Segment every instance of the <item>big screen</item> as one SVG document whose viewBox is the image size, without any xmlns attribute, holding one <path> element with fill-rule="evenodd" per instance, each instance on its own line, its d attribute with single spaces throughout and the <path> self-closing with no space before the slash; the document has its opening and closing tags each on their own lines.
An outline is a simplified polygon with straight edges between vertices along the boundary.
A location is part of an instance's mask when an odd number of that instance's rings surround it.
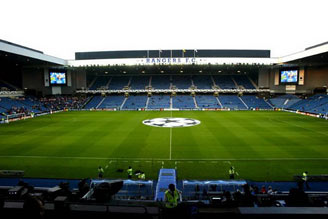
<svg viewBox="0 0 328 219">
<path fill-rule="evenodd" d="M 66 73 L 64 72 L 50 72 L 50 84 L 57 85 L 65 85 L 66 83 Z"/>
<path fill-rule="evenodd" d="M 298 81 L 298 70 L 296 69 L 292 69 L 294 70 L 281 70 L 280 73 L 280 83 L 297 83 Z"/>
</svg>

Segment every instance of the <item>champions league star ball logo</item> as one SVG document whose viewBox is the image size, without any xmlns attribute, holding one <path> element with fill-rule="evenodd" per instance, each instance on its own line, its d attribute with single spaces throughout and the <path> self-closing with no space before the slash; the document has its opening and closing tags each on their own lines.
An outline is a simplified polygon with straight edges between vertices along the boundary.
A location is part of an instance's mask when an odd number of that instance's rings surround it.
<svg viewBox="0 0 328 219">
<path fill-rule="evenodd" d="M 189 127 L 194 126 L 200 124 L 200 121 L 198 120 L 187 118 L 155 118 L 153 119 L 145 120 L 144 119 L 143 124 L 156 127 L 172 128 L 183 127 Z"/>
</svg>

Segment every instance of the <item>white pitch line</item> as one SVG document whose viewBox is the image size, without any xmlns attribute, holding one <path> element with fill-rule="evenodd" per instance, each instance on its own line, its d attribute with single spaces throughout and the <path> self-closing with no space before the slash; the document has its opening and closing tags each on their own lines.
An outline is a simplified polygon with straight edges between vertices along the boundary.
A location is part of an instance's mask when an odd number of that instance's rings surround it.
<svg viewBox="0 0 328 219">
<path fill-rule="evenodd" d="M 170 128 L 170 155 L 169 160 L 172 160 L 172 128 Z"/>
<path fill-rule="evenodd" d="M 54 156 L 24 156 L 0 155 L 0 158 L 26 158 L 47 159 L 67 159 L 88 160 L 106 160 L 111 159 L 113 163 L 114 162 L 121 161 L 133 160 L 148 161 L 154 161 L 158 162 L 165 161 L 169 161 L 170 159 L 164 158 L 121 158 L 89 157 L 76 157 Z M 292 161 L 313 160 L 328 160 L 328 156 L 327 158 L 246 158 L 236 159 L 232 158 L 206 159 L 171 159 L 172 161 L 180 161 L 178 162 L 187 161 L 191 161 L 189 162 L 198 161 Z"/>
<path fill-rule="evenodd" d="M 170 129 L 170 149 L 169 160 L 172 160 L 172 126 Z M 169 113 L 171 114 L 170 116 L 172 119 L 172 111 Z"/>
</svg>

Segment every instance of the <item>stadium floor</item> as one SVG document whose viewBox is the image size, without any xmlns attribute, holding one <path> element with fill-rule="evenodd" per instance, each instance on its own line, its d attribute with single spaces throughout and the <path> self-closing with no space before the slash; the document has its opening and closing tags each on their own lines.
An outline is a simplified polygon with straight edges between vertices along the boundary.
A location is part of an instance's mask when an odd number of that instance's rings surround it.
<svg viewBox="0 0 328 219">
<path fill-rule="evenodd" d="M 96 112 L 83 111 L 79 112 L 64 112 L 16 122 L 0 125 L 0 170 L 24 170 L 27 177 L 51 178 L 68 178 L 97 177 L 97 169 L 100 164 L 105 170 L 104 178 L 127 178 L 126 169 L 130 165 L 136 170 L 141 170 L 145 172 L 147 178 L 156 179 L 160 168 L 178 168 L 178 179 L 228 179 L 228 169 L 232 164 L 238 173 L 237 178 L 264 181 L 271 181 L 292 180 L 294 175 L 299 175 L 306 170 L 312 175 L 327 174 L 328 154 L 328 122 L 324 120 L 285 112 L 265 111 L 242 111 L 220 112 L 186 111 L 150 111 L 144 112 L 130 111 L 108 112 Z M 181 128 L 163 128 L 147 126 L 141 123 L 145 119 L 168 117 L 194 118 L 202 122 L 197 126 Z"/>
</svg>

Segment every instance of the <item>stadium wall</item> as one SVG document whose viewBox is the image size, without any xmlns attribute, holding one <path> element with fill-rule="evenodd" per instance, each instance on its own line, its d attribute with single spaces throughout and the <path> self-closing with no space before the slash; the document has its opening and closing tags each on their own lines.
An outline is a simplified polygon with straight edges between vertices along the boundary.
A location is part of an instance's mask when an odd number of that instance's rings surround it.
<svg viewBox="0 0 328 219">
<path fill-rule="evenodd" d="M 326 67 L 307 67 L 304 78 L 305 78 L 305 86 L 303 87 L 310 88 L 314 88 L 319 87 L 328 86 L 328 66 L 324 66 Z"/>
<path fill-rule="evenodd" d="M 269 81 L 269 86 L 268 86 L 272 93 L 284 93 L 289 92 L 287 93 L 304 94 L 312 94 L 315 88 L 321 87 L 328 86 L 328 66 L 317 66 L 313 67 L 305 67 L 304 72 L 304 85 L 296 85 L 295 91 L 291 90 L 288 91 L 288 87 L 285 85 L 281 85 L 276 83 L 276 77 L 279 77 L 279 68 L 264 69 L 260 70 L 259 75 L 259 87 L 263 88 L 267 86 Z"/>
<path fill-rule="evenodd" d="M 270 87 L 270 69 L 266 68 L 262 68 L 259 70 L 258 81 L 258 85 L 260 89 L 262 88 L 266 89 Z"/>
<path fill-rule="evenodd" d="M 12 84 L 18 87 L 21 87 L 22 83 L 22 79 L 21 81 L 22 75 L 21 70 L 21 66 L 13 65 L 11 64 L 1 63 L 0 72 L 0 80 L 3 80 Z"/>
<path fill-rule="evenodd" d="M 46 96 L 44 95 L 62 94 L 66 95 L 75 93 L 76 89 L 82 89 L 86 87 L 86 75 L 85 71 L 81 71 L 67 70 L 67 85 L 59 86 L 53 86 L 49 85 L 49 82 L 47 76 L 49 74 L 49 70 L 44 68 L 27 68 L 29 69 L 24 69 L 22 73 L 23 89 L 34 90 L 37 95 L 41 95 Z"/>
</svg>

